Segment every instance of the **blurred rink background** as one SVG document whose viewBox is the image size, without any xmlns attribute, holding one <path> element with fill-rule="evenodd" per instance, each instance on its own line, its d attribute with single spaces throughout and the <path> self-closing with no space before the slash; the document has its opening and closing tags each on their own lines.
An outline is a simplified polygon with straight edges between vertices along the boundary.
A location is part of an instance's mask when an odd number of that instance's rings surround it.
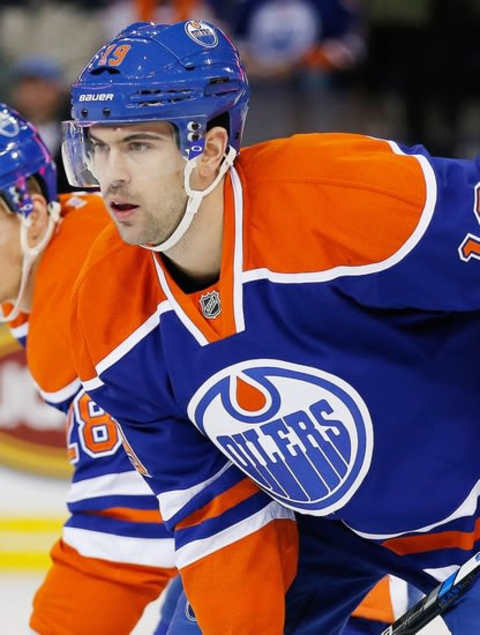
<svg viewBox="0 0 480 635">
<path fill-rule="evenodd" d="M 59 164 L 59 191 L 69 191 L 60 159 L 60 122 L 68 117 L 68 87 L 95 50 L 130 22 L 141 20 L 169 22 L 190 17 L 216 20 L 235 39 L 241 50 L 251 81 L 252 97 L 245 138 L 246 144 L 297 132 L 326 131 L 359 132 L 409 143 L 423 143 L 433 154 L 472 157 L 480 151 L 480 0 L 190 0 L 0 0 L 0 100 L 8 102 L 36 124 Z M 59 535 L 67 513 L 65 502 L 71 470 L 66 458 L 64 418 L 40 402 L 26 368 L 24 356 L 4 327 L 0 327 L 0 608 L 2 619 L 1 635 L 26 634 L 32 596 L 49 566 L 48 551 Z M 152 633 L 158 614 L 158 601 L 149 607 L 134 633 L 140 635 Z"/>
</svg>

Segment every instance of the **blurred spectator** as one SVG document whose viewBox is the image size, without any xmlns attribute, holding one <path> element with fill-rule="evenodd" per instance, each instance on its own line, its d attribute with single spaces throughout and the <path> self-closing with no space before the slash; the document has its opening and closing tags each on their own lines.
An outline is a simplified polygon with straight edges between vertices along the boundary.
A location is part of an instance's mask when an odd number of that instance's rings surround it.
<svg viewBox="0 0 480 635">
<path fill-rule="evenodd" d="M 0 45 L 2 57 L 10 64 L 26 56 L 47 56 L 57 61 L 64 69 L 67 82 L 74 80 L 87 60 L 105 39 L 105 35 L 99 11 L 106 4 L 108 0 L 71 0 L 67 2 L 59 0 L 17 0 L 10 2 L 1 1 L 0 6 Z"/>
<path fill-rule="evenodd" d="M 479 136 L 477 130 L 463 131 L 462 126 L 466 103 L 473 98 L 478 98 L 477 78 L 480 71 L 480 52 L 477 44 L 480 33 L 480 0 L 417 0 L 413 3 L 402 0 L 367 0 L 367 18 L 369 23 L 368 52 L 366 68 L 366 103 L 369 115 L 365 131 L 378 136 L 395 136 L 409 143 L 423 143 L 433 154 L 450 156 L 463 154 L 470 149 L 464 134 L 473 134 L 478 146 Z"/>
<path fill-rule="evenodd" d="M 432 0 L 432 17 L 429 37 L 430 41 L 430 58 L 425 78 L 429 86 L 429 98 L 424 116 L 425 136 L 425 143 L 433 153 L 460 156 L 471 155 L 480 152 L 480 134 L 478 126 L 478 114 L 473 128 L 467 129 L 465 125 L 466 107 L 474 100 L 478 100 L 480 93 L 478 82 L 480 71 L 480 50 L 478 44 L 480 33 L 480 0 Z M 478 101 L 476 107 L 478 113 Z"/>
<path fill-rule="evenodd" d="M 167 24 L 191 18 L 213 19 L 212 14 L 202 0 L 114 0 L 104 12 L 104 26 L 108 40 L 130 23 L 138 21 L 150 21 Z"/>
<path fill-rule="evenodd" d="M 246 143 L 299 132 L 337 129 L 342 123 L 342 115 L 349 97 L 335 91 L 335 76 L 356 64 L 362 57 L 364 49 L 361 14 L 356 0 L 245 0 L 238 2 L 231 0 L 209 0 L 209 4 L 233 36 L 247 65 L 252 87 L 252 117 L 247 121 Z"/>
<path fill-rule="evenodd" d="M 402 0 L 367 0 L 367 18 L 369 26 L 367 63 L 365 74 L 369 119 L 373 128 L 364 130 L 378 136 L 392 136 L 392 128 L 396 130 L 396 137 L 410 143 L 425 141 L 425 110 L 429 87 L 427 83 L 429 79 L 427 63 L 429 48 L 431 44 L 428 36 L 431 23 L 432 0 L 417 0 L 413 3 Z"/>
<path fill-rule="evenodd" d="M 67 182 L 61 157 L 61 120 L 68 118 L 68 100 L 63 71 L 55 61 L 49 58 L 37 57 L 30 57 L 19 60 L 11 69 L 10 76 L 10 104 L 37 127 L 44 141 L 57 162 L 59 191 L 64 192 L 72 189 Z"/>
<path fill-rule="evenodd" d="M 241 49 L 243 58 L 248 65 L 249 75 L 268 77 L 297 73 L 299 68 L 312 67 L 331 70 L 347 68 L 355 63 L 362 54 L 364 46 L 359 26 L 359 13 L 354 0 L 244 0 L 240 2 L 217 0 L 210 0 L 210 4 L 215 10 L 218 17 L 228 24 Z"/>
</svg>

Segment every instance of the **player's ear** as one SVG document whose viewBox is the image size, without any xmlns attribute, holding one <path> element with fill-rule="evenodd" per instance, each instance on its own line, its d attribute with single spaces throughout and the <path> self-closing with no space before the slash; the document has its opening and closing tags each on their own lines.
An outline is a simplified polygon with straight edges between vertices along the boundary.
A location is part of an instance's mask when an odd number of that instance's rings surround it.
<svg viewBox="0 0 480 635">
<path fill-rule="evenodd" d="M 228 134 L 224 127 L 219 126 L 215 126 L 206 133 L 204 151 L 199 157 L 197 164 L 198 175 L 201 180 L 213 180 L 217 174 L 218 168 L 225 154 L 228 143 Z"/>
<path fill-rule="evenodd" d="M 46 199 L 41 194 L 35 193 L 30 194 L 33 205 L 33 209 L 29 216 L 29 226 L 27 234 L 28 245 L 32 248 L 36 246 L 43 238 L 48 226 L 48 218 L 49 214 Z"/>
</svg>

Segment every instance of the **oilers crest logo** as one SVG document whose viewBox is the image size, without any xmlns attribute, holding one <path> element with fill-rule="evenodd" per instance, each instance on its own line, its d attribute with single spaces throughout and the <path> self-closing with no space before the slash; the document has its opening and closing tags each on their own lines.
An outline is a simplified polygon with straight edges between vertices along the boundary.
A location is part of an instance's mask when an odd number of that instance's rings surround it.
<svg viewBox="0 0 480 635">
<path fill-rule="evenodd" d="M 20 130 L 19 126 L 17 122 L 13 116 L 6 112 L 0 112 L 0 135 L 10 138 L 12 138 L 18 135 Z"/>
<path fill-rule="evenodd" d="M 246 361 L 231 366 L 215 374 L 200 387 L 190 401 L 188 408 L 189 417 L 234 463 L 278 501 L 293 509 L 316 515 L 328 515 L 341 508 L 355 493 L 368 471 L 371 462 L 373 447 L 373 428 L 368 408 L 361 397 L 353 387 L 339 377 L 312 367 L 277 360 L 264 359 Z"/>
<path fill-rule="evenodd" d="M 208 23 L 194 20 L 188 20 L 185 25 L 185 31 L 189 38 L 193 40 L 195 43 L 207 48 L 215 48 L 218 44 L 218 38 L 215 29 L 210 25 Z"/>
</svg>

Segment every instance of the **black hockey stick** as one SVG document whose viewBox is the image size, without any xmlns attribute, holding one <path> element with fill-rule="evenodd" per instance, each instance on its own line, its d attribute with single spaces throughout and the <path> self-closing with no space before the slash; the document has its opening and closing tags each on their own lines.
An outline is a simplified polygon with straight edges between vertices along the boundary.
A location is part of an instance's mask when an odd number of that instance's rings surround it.
<svg viewBox="0 0 480 635">
<path fill-rule="evenodd" d="M 436 617 L 444 613 L 464 595 L 480 575 L 480 551 L 461 566 L 459 570 L 450 576 L 391 625 L 380 634 L 382 635 L 414 635 Z"/>
</svg>

